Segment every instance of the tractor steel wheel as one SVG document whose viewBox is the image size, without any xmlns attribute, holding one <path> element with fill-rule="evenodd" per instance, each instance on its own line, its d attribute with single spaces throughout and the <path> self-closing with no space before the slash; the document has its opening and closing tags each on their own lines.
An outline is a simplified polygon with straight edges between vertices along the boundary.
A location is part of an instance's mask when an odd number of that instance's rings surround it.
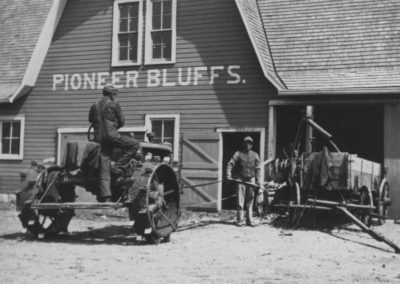
<svg viewBox="0 0 400 284">
<path fill-rule="evenodd" d="M 62 232 L 68 232 L 68 226 L 70 221 L 74 215 L 73 210 L 66 210 L 61 212 L 57 212 L 57 214 L 43 214 L 38 210 L 30 208 L 30 204 L 25 204 L 25 205 L 20 214 L 20 219 L 27 231 L 37 237 L 48 237 L 55 236 Z"/>
<path fill-rule="evenodd" d="M 54 202 L 69 202 L 74 201 L 75 198 L 74 187 L 70 185 L 62 185 L 58 184 L 57 180 L 62 171 L 58 168 L 50 168 L 43 171 L 39 176 L 34 187 L 34 195 L 32 200 L 24 205 L 19 217 L 23 225 L 29 232 L 38 237 L 41 236 L 54 236 L 62 232 L 66 232 L 71 219 L 74 215 L 74 210 L 63 210 L 51 209 L 41 210 L 33 209 L 31 205 L 43 202 L 49 203 Z"/>
<path fill-rule="evenodd" d="M 180 214 L 180 192 L 177 177 L 172 167 L 167 164 L 159 164 L 153 171 L 149 179 L 147 187 L 146 210 L 149 227 L 145 229 L 144 236 L 148 242 L 155 243 L 159 243 L 162 238 L 165 241 L 169 241 L 170 235 L 177 227 Z"/>
</svg>

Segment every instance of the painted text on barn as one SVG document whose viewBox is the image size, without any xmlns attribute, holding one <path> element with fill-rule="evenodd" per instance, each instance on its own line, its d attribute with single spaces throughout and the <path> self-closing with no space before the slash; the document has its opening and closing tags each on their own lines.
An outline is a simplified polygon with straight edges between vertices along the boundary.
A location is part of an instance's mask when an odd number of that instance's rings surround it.
<svg viewBox="0 0 400 284">
<path fill-rule="evenodd" d="M 239 73 L 240 65 L 230 65 L 226 66 L 203 66 L 183 68 L 179 68 L 173 71 L 169 69 L 150 69 L 146 71 L 138 71 L 134 70 L 124 71 L 105 72 L 53 74 L 52 90 L 71 90 L 94 89 L 101 89 L 107 83 L 111 83 L 120 89 L 142 87 L 141 85 L 148 87 L 160 87 L 189 86 L 194 86 L 202 84 L 214 85 L 217 80 L 224 80 L 218 83 L 233 84 L 247 83 L 241 77 Z"/>
</svg>

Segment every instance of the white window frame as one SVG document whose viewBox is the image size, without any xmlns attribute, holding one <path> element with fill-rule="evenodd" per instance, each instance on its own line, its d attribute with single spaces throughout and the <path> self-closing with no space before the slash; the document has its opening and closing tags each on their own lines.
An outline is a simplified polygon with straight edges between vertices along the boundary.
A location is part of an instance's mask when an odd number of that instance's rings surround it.
<svg viewBox="0 0 400 284">
<path fill-rule="evenodd" d="M 179 142 L 180 122 L 180 115 L 178 114 L 149 114 L 145 116 L 145 126 L 148 131 L 152 131 L 152 129 L 151 120 L 156 119 L 162 120 L 163 119 L 174 119 L 174 140 L 173 157 L 173 161 L 178 162 L 179 160 L 179 156 L 178 158 L 179 152 Z"/>
<path fill-rule="evenodd" d="M 151 37 L 152 25 L 152 0 L 146 0 L 146 20 L 145 43 L 145 64 L 149 65 L 156 64 L 172 64 L 176 62 L 176 29 L 177 7 L 177 0 L 172 0 L 171 6 L 172 12 L 171 27 L 172 31 L 171 40 L 171 60 L 157 59 L 152 59 L 152 41 Z"/>
<path fill-rule="evenodd" d="M 23 159 L 24 147 L 24 139 L 25 121 L 25 117 L 23 116 L 0 116 L 0 160 L 21 160 Z M 2 136 L 3 138 L 2 130 L 3 122 L 8 122 L 10 121 L 20 121 L 21 125 L 20 126 L 20 143 L 19 147 L 20 151 L 19 154 L 3 154 L 1 153 L 2 145 Z"/>
<path fill-rule="evenodd" d="M 114 0 L 113 11 L 113 28 L 112 51 L 112 66 L 136 66 L 142 64 L 142 56 L 143 34 L 143 0 Z M 119 61 L 119 42 L 118 38 L 119 26 L 119 17 L 120 19 L 119 9 L 118 5 L 125 3 L 132 3 L 135 2 L 139 2 L 138 23 L 138 45 L 137 49 L 138 51 L 137 58 L 137 62 L 127 61 L 129 60 L 123 61 Z"/>
</svg>

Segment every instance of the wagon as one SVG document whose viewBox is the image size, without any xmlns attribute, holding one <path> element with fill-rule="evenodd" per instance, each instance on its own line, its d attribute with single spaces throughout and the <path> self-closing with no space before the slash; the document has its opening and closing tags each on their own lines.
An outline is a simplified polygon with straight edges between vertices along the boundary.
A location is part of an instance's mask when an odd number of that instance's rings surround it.
<svg viewBox="0 0 400 284">
<path fill-rule="evenodd" d="M 172 232 L 177 228 L 180 212 L 180 191 L 176 168 L 172 164 L 172 151 L 169 145 L 141 142 L 142 158 L 138 160 L 132 159 L 130 164 L 134 175 L 125 177 L 111 175 L 112 202 L 105 203 L 93 202 L 77 202 L 75 189 L 79 186 L 94 194 L 98 192 L 99 172 L 100 145 L 96 143 L 87 141 L 83 142 L 76 141 L 67 143 L 62 164 L 45 167 L 38 175 L 33 183 L 25 182 L 24 187 L 17 195 L 17 207 L 20 212 L 19 217 L 23 226 L 30 233 L 36 236 L 50 237 L 68 231 L 68 226 L 75 213 L 75 209 L 94 209 L 127 208 L 130 220 L 134 221 L 133 229 L 136 234 L 143 236 L 146 241 L 153 243 L 158 243 L 163 240 L 168 242 Z M 114 153 L 116 158 L 119 153 Z"/>
<path fill-rule="evenodd" d="M 266 184 L 271 185 L 275 192 L 271 208 L 286 209 L 289 214 L 289 221 L 293 228 L 299 224 L 305 210 L 312 209 L 315 213 L 319 210 L 335 210 L 343 213 L 358 226 L 377 240 L 385 242 L 394 249 L 396 253 L 400 253 L 400 247 L 394 243 L 370 228 L 373 218 L 377 218 L 379 224 L 383 224 L 387 218 L 388 208 L 390 204 L 389 184 L 386 178 L 386 170 L 382 165 L 345 152 L 341 152 L 332 140 L 332 136 L 309 117 L 304 117 L 301 121 L 289 156 L 284 150 L 286 157 L 282 159 L 269 160 L 265 163 L 269 180 Z M 306 127 L 312 128 L 325 139 L 326 145 L 319 152 L 309 151 L 299 152 L 307 147 L 301 147 L 301 140 L 313 141 L 313 137 L 306 136 Z"/>
<path fill-rule="evenodd" d="M 344 206 L 358 217 L 365 225 L 370 226 L 374 217 L 378 224 L 383 224 L 387 216 L 390 199 L 389 184 L 386 177 L 386 169 L 381 164 L 358 157 L 358 155 L 340 151 L 332 139 L 332 135 L 308 117 L 302 119 L 289 156 L 282 159 L 271 160 L 267 165 L 267 170 L 270 179 L 274 180 L 280 186 L 275 192 L 272 204 L 273 208 L 288 208 L 291 223 L 297 223 L 301 217 L 301 213 L 306 209 L 323 210 L 329 210 L 338 205 Z M 318 151 L 300 152 L 304 147 L 301 142 L 305 140 L 305 127 L 312 127 L 325 141 L 325 145 Z"/>
</svg>

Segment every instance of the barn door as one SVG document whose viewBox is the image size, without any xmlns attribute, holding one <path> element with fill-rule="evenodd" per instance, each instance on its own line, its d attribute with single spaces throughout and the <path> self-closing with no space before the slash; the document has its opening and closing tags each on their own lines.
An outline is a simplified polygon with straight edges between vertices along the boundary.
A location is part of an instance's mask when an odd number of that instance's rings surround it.
<svg viewBox="0 0 400 284">
<path fill-rule="evenodd" d="M 217 210 L 218 204 L 218 170 L 219 148 L 219 133 L 186 133 L 182 136 L 181 175 L 183 187 L 182 205 L 190 209 L 205 210 Z"/>
</svg>

